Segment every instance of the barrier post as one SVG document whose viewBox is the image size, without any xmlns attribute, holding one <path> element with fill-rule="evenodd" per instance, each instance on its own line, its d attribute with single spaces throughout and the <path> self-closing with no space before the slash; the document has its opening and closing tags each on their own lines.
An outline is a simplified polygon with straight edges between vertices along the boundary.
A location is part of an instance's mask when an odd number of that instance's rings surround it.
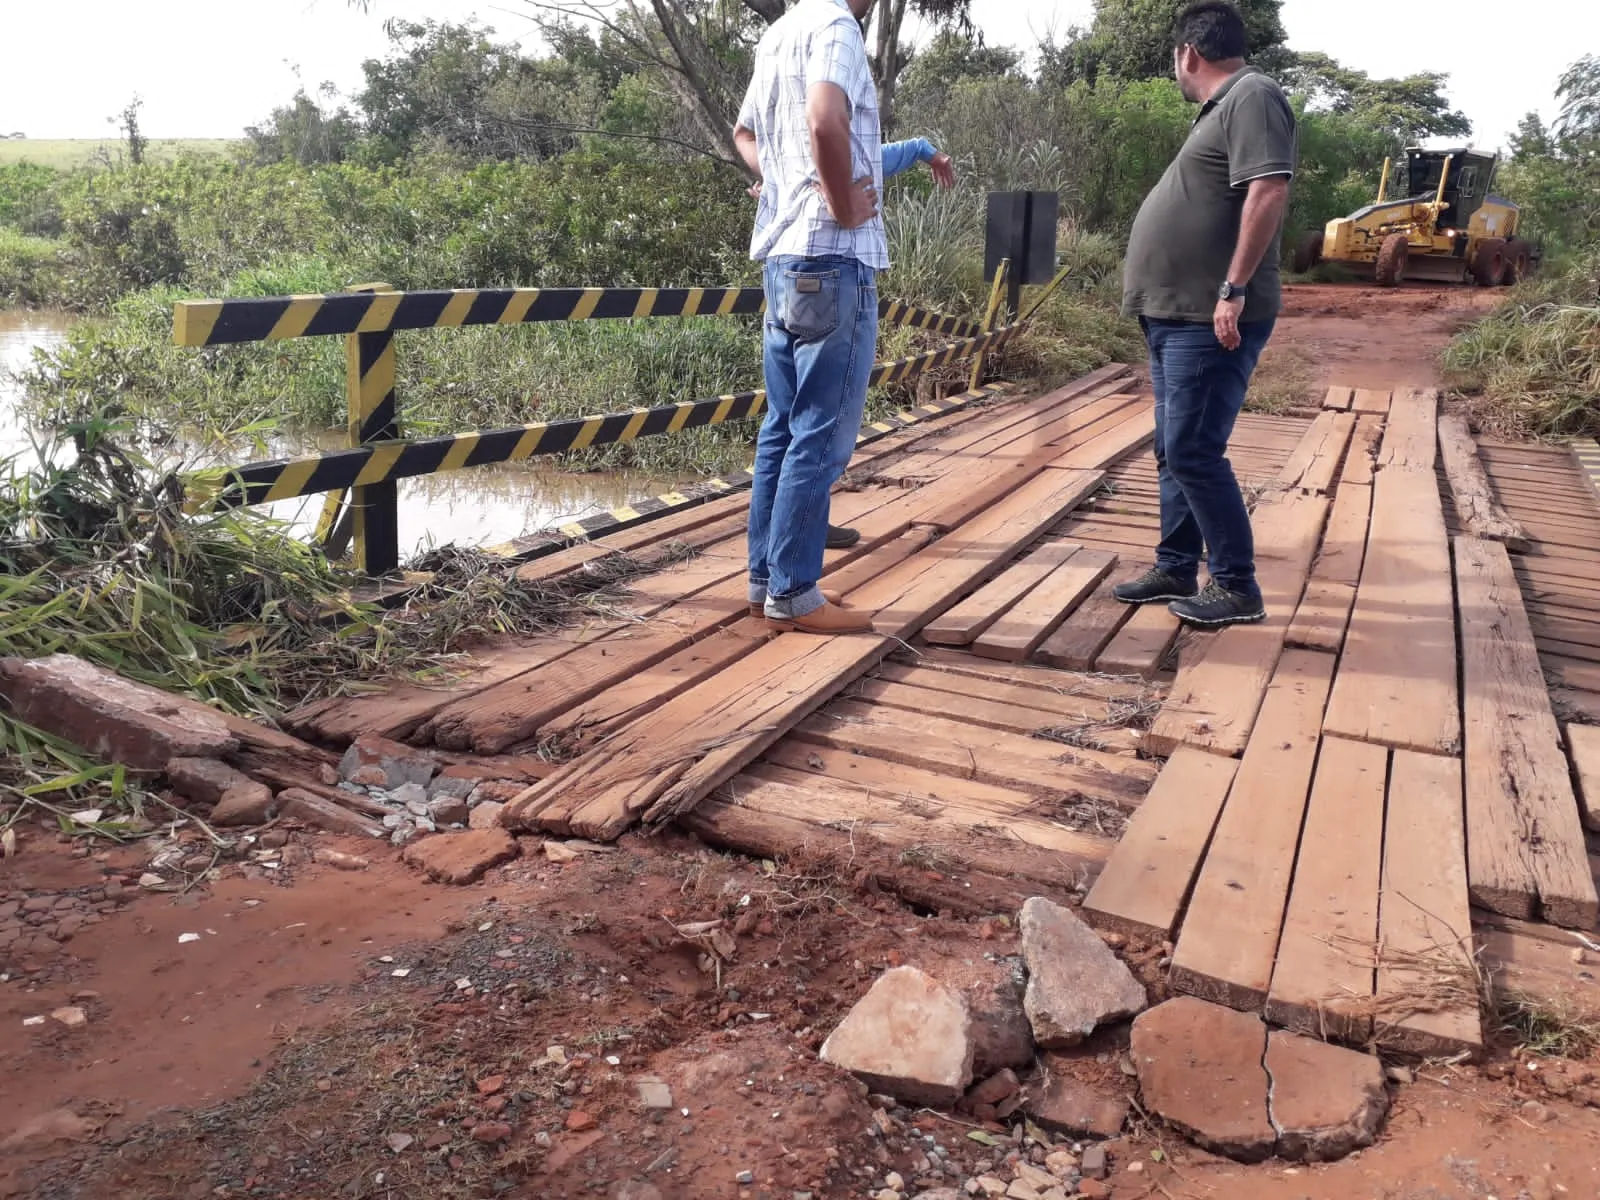
<svg viewBox="0 0 1600 1200">
<path fill-rule="evenodd" d="M 1010 270 L 1010 259 L 1003 259 L 996 270 L 982 333 L 992 333 L 995 329 L 1002 296 Z M 985 354 L 980 350 L 975 356 L 970 382 L 970 389 L 975 390 L 981 385 L 985 364 Z"/>
<path fill-rule="evenodd" d="M 346 335 L 348 436 L 350 446 L 396 439 L 399 435 L 393 331 L 386 329 L 376 332 L 359 332 Z M 351 489 L 350 512 L 353 519 L 354 566 L 368 576 L 383 575 L 399 567 L 398 490 L 396 481 L 360 485 Z M 356 286 L 351 291 L 381 293 L 394 291 L 388 284 L 375 283 Z"/>
</svg>

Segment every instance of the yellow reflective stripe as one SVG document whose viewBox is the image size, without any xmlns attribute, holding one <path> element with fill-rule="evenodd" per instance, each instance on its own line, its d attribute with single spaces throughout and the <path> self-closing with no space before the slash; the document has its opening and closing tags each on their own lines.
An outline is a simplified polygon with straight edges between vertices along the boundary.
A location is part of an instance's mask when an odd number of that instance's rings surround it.
<svg viewBox="0 0 1600 1200">
<path fill-rule="evenodd" d="M 587 448 L 598 434 L 605 419 L 604 417 L 591 417 L 586 419 L 584 425 L 571 445 L 570 450 L 579 450 Z"/>
<path fill-rule="evenodd" d="M 739 298 L 739 290 L 730 288 L 717 308 L 717 315 L 726 316 L 731 314 Z"/>
<path fill-rule="evenodd" d="M 266 494 L 264 503 L 295 497 L 304 494 L 304 490 L 321 462 L 321 457 L 287 463 Z"/>
<path fill-rule="evenodd" d="M 619 442 L 630 442 L 638 437 L 649 415 L 649 409 L 635 409 L 634 414 L 620 436 Z"/>
<path fill-rule="evenodd" d="M 459 327 L 469 314 L 479 295 L 477 289 L 455 290 L 434 324 L 440 328 Z"/>
<path fill-rule="evenodd" d="M 549 426 L 542 424 L 528 426 L 510 455 L 510 460 L 517 460 L 531 457 L 536 451 Z"/>
<path fill-rule="evenodd" d="M 292 339 L 302 336 L 312 320 L 323 306 L 324 297 L 320 295 L 294 296 L 288 306 L 264 340 L 269 341 Z"/>
<path fill-rule="evenodd" d="M 394 348 L 392 342 L 372 364 L 360 382 L 363 416 L 368 415 L 394 389 L 396 364 Z"/>
<path fill-rule="evenodd" d="M 625 522 L 638 519 L 640 515 L 638 511 L 629 506 L 623 506 L 611 511 L 610 515 L 619 522 Z"/>
<path fill-rule="evenodd" d="M 719 398 L 717 406 L 713 413 L 710 424 L 719 424 L 727 421 L 738 397 L 729 395 Z"/>
<path fill-rule="evenodd" d="M 498 321 L 502 324 L 519 324 L 523 322 L 527 314 L 540 295 L 540 289 L 525 289 L 516 290 Z"/>
<path fill-rule="evenodd" d="M 386 481 L 399 458 L 406 448 L 407 444 L 403 442 L 379 443 L 373 450 L 371 456 L 355 480 L 355 487 Z"/>
<path fill-rule="evenodd" d="M 634 317 L 643 318 L 652 315 L 659 296 L 658 290 L 653 288 L 642 289 L 634 313 Z"/>
<path fill-rule="evenodd" d="M 585 289 L 568 320 L 581 321 L 589 319 L 594 312 L 604 294 L 605 289 Z"/>
<path fill-rule="evenodd" d="M 668 425 L 668 432 L 676 433 L 681 431 L 696 407 L 694 403 L 685 403 L 677 406 L 677 410 Z"/>
<path fill-rule="evenodd" d="M 678 492 L 669 492 L 658 497 L 658 499 L 670 506 L 676 506 L 688 503 L 688 497 Z"/>
<path fill-rule="evenodd" d="M 458 435 L 447 452 L 436 471 L 441 472 L 457 470 L 466 467 L 468 458 L 481 442 L 481 433 L 466 433 Z"/>
<path fill-rule="evenodd" d="M 357 332 L 375 332 L 389 329 L 403 297 L 403 293 L 391 292 L 380 292 L 374 294 L 372 302 L 357 327 Z"/>
<path fill-rule="evenodd" d="M 700 311 L 704 296 L 704 288 L 691 288 L 688 293 L 683 310 L 683 315 L 697 315 Z"/>
<path fill-rule="evenodd" d="M 588 536 L 588 532 L 581 524 L 570 524 L 559 527 L 559 532 L 570 538 L 583 538 Z"/>
<path fill-rule="evenodd" d="M 204 346 L 208 343 L 223 307 L 222 301 L 186 301 L 175 304 L 173 335 L 175 343 L 182 346 Z"/>
</svg>

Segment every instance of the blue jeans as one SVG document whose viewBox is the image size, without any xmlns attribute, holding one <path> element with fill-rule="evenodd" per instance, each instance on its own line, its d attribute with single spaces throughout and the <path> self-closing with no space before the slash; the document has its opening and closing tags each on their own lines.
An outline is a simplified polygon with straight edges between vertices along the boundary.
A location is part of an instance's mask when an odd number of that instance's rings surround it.
<svg viewBox="0 0 1600 1200">
<path fill-rule="evenodd" d="M 1197 581 L 1199 561 L 1209 549 L 1208 570 L 1212 579 L 1230 591 L 1252 598 L 1261 596 L 1255 575 L 1253 536 L 1248 511 L 1226 452 L 1254 368 L 1273 331 L 1275 319 L 1240 324 L 1241 346 L 1230 352 L 1217 340 L 1211 323 L 1140 318 L 1148 345 L 1155 404 L 1155 452 L 1160 482 L 1161 536 L 1155 565 L 1184 582 Z"/>
<path fill-rule="evenodd" d="M 766 598 L 768 616 L 801 618 L 825 604 L 819 590 L 828 524 L 830 491 L 847 466 L 859 434 L 877 342 L 878 304 L 875 272 L 852 258 L 770 258 L 765 267 L 766 317 L 763 349 L 768 411 L 760 431 L 754 469 L 748 536 L 751 600 Z"/>
</svg>

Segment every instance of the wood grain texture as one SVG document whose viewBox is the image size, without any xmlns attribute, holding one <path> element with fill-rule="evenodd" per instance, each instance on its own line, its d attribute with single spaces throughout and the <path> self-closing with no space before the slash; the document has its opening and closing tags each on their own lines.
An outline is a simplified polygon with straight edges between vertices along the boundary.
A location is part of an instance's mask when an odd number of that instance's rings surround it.
<svg viewBox="0 0 1600 1200">
<path fill-rule="evenodd" d="M 1566 727 L 1566 737 L 1580 800 L 1582 820 L 1590 831 L 1600 832 L 1600 727 L 1571 724 Z"/>
<path fill-rule="evenodd" d="M 1018 601 L 974 641 L 972 648 L 977 656 L 1013 663 L 1023 662 L 1093 591 L 1115 566 L 1117 555 L 1094 549 L 1079 549 Z"/>
<path fill-rule="evenodd" d="M 1526 553 L 1531 544 L 1527 531 L 1513 520 L 1495 496 L 1463 413 L 1452 411 L 1440 415 L 1438 426 L 1439 444 L 1455 507 L 1462 528 L 1479 537 L 1503 543 L 1513 552 Z"/>
<path fill-rule="evenodd" d="M 922 632 L 923 639 L 934 645 L 967 646 L 983 633 L 1024 596 L 1082 548 L 1073 543 L 1053 540 L 1043 544 L 931 623 Z"/>
</svg>

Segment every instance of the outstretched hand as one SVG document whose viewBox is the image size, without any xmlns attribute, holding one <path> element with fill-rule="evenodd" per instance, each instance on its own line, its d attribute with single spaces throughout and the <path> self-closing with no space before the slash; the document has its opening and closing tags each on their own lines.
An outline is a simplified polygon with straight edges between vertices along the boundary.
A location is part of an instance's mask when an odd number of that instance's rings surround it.
<svg viewBox="0 0 1600 1200">
<path fill-rule="evenodd" d="M 937 186 L 946 190 L 954 188 L 956 181 L 956 175 L 952 158 L 947 153 L 938 152 L 929 163 L 930 171 Z"/>
</svg>

